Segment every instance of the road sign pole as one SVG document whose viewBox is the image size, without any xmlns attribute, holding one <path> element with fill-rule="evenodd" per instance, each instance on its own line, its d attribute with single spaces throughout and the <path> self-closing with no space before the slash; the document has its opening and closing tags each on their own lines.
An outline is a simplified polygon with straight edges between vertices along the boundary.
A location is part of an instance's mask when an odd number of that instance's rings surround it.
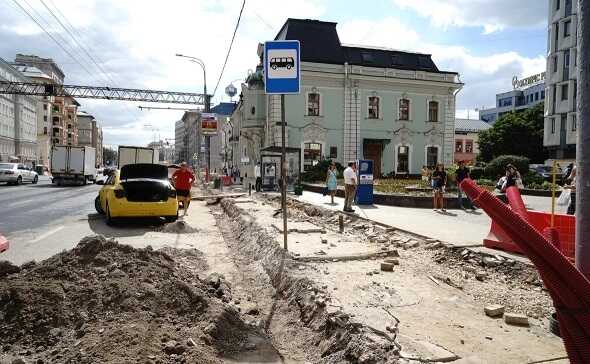
<svg viewBox="0 0 590 364">
<path fill-rule="evenodd" d="M 300 41 L 286 40 L 281 41 L 270 41 L 265 43 L 264 48 L 264 63 L 265 93 L 268 95 L 280 95 L 281 111 L 281 186 L 281 208 L 283 216 L 283 227 L 284 249 L 288 250 L 287 202 L 287 160 L 286 156 L 287 142 L 286 137 L 285 94 L 299 94 L 301 73 L 300 66 Z"/>
<path fill-rule="evenodd" d="M 285 105 L 285 95 L 281 93 L 281 200 L 283 219 L 284 250 L 288 250 L 288 239 L 287 216 L 287 201 L 286 197 L 287 193 L 287 185 L 286 152 L 286 148 Z"/>
</svg>

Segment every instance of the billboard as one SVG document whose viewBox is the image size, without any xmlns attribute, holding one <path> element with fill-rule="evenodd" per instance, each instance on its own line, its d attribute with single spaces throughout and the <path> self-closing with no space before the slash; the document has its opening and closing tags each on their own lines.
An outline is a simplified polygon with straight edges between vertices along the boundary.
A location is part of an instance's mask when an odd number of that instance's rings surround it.
<svg viewBox="0 0 590 364">
<path fill-rule="evenodd" d="M 218 122 L 217 115 L 213 113 L 203 113 L 201 116 L 201 134 L 204 135 L 216 135 L 218 131 Z"/>
</svg>

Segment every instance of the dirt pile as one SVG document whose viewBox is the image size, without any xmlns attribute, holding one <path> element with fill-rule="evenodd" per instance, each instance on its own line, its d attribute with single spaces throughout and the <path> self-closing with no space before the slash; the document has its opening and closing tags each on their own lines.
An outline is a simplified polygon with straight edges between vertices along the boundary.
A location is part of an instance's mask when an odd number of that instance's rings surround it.
<svg viewBox="0 0 590 364">
<path fill-rule="evenodd" d="M 231 297 L 230 287 L 217 275 L 215 279 L 201 280 L 198 276 L 199 268 L 207 267 L 198 251 L 155 251 L 150 248 L 136 249 L 99 236 L 83 238 L 73 250 L 63 252 L 37 264 L 29 262 L 19 268 L 1 263 L 3 277 L 0 283 L 0 362 L 51 363 L 139 362 L 146 363 L 218 363 L 220 356 L 234 354 L 248 347 L 248 336 L 255 330 L 242 322 L 237 311 L 224 303 Z"/>
</svg>

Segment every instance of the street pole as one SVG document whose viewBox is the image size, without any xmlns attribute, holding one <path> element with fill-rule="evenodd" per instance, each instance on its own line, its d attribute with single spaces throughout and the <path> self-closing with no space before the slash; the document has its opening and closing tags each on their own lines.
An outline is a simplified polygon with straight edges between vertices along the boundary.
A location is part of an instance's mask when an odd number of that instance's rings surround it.
<svg viewBox="0 0 590 364">
<path fill-rule="evenodd" d="M 287 198 L 286 200 L 287 193 L 286 189 L 287 185 L 286 179 L 287 175 L 286 164 L 286 148 L 285 105 L 285 95 L 281 93 L 281 203 L 283 219 L 284 250 L 288 250 L 288 243 L 287 212 Z"/>
<path fill-rule="evenodd" d="M 577 76 L 578 92 L 577 108 L 578 114 L 577 144 L 576 205 L 576 234 L 575 257 L 576 265 L 580 272 L 590 279 L 590 58 L 588 54 L 590 50 L 590 0 L 580 0 L 578 7 L 578 72 Z"/>
</svg>

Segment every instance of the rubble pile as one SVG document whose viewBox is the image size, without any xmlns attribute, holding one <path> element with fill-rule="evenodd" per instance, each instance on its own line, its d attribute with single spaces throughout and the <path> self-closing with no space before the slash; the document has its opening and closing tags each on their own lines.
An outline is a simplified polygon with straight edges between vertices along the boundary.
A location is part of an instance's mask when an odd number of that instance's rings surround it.
<svg viewBox="0 0 590 364">
<path fill-rule="evenodd" d="M 221 356 L 234 354 L 248 347 L 248 336 L 256 330 L 242 322 L 237 311 L 226 303 L 231 295 L 230 288 L 221 275 L 202 281 L 198 276 L 199 267 L 206 267 L 199 252 L 174 250 L 154 251 L 151 247 L 137 249 L 100 236 L 83 238 L 76 247 L 38 263 L 28 263 L 18 268 L 5 262 L 0 263 L 0 363 L 55 363 L 59 362 L 92 363 L 100 362 L 185 363 L 221 363 Z M 197 262 L 192 268 L 187 267 L 190 261 Z"/>
</svg>

